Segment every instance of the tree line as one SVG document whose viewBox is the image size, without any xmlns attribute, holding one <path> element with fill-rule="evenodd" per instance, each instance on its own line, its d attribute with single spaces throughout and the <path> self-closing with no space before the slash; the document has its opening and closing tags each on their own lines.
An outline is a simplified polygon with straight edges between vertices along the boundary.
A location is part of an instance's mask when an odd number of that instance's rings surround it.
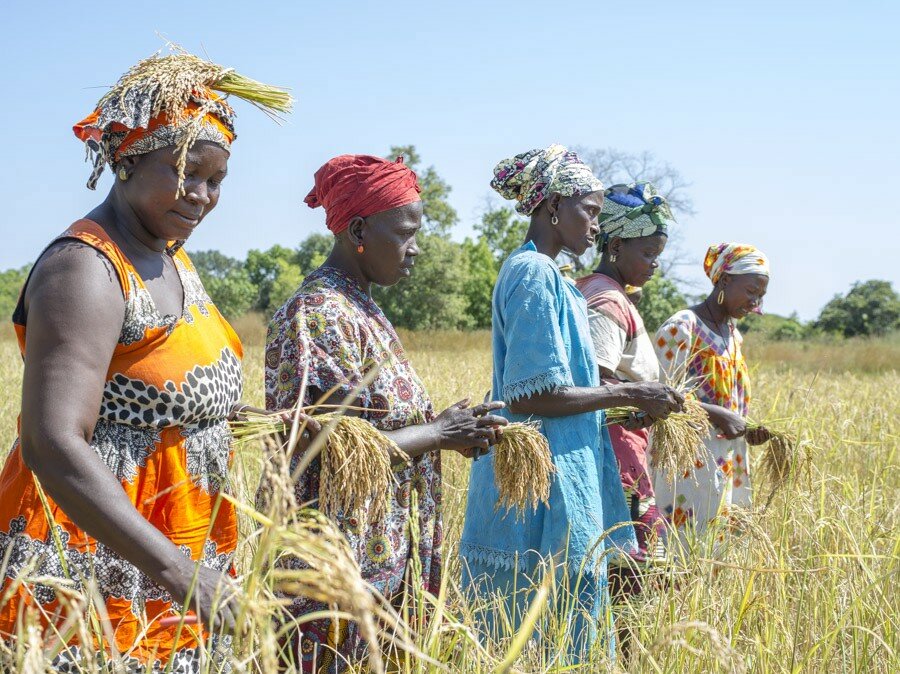
<svg viewBox="0 0 900 674">
<path fill-rule="evenodd" d="M 529 223 L 508 206 L 488 204 L 471 236 L 459 242 L 450 237 L 460 218 L 450 202 L 451 187 L 432 166 L 424 167 L 414 146 L 391 147 L 388 157 L 403 156 L 420 178 L 424 215 L 418 242 L 421 249 L 413 278 L 389 288 L 375 288 L 375 298 L 395 326 L 412 330 L 447 329 L 468 330 L 490 328 L 492 290 L 503 260 L 523 242 Z M 266 250 L 250 250 L 243 261 L 214 250 L 189 252 L 210 296 L 225 316 L 233 319 L 252 310 L 268 317 L 296 291 L 305 276 L 321 265 L 332 248 L 333 238 L 329 233 L 314 233 L 292 248 L 277 244 Z M 836 295 L 822 310 L 817 320 L 804 324 L 795 316 L 751 315 L 740 324 L 743 331 L 762 333 L 773 339 L 801 339 L 822 333 L 845 336 L 878 335 L 900 329 L 900 298 L 888 281 L 872 280 L 856 284 L 844 295 Z M 693 213 L 687 184 L 676 169 L 647 153 L 633 155 L 610 149 L 596 150 L 580 148 L 579 153 L 605 183 L 651 180 L 669 200 L 677 216 Z M 669 316 L 697 300 L 680 283 L 676 269 L 686 259 L 676 239 L 667 246 L 665 265 L 646 286 L 638 308 L 651 333 Z M 30 267 L 0 271 L 0 313 L 10 317 Z M 559 260 L 574 278 L 590 272 L 596 264 L 596 251 L 590 251 L 584 256 Z"/>
</svg>

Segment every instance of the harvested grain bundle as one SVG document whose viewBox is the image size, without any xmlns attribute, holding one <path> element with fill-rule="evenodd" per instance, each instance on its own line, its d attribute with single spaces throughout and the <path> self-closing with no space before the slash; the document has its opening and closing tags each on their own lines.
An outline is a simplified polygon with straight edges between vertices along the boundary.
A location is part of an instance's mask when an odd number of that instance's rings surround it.
<svg viewBox="0 0 900 674">
<path fill-rule="evenodd" d="M 687 394 L 685 399 L 683 412 L 674 412 L 664 419 L 658 420 L 651 426 L 650 449 L 650 465 L 664 473 L 669 482 L 676 476 L 691 472 L 698 461 L 705 461 L 705 442 L 710 436 L 708 415 L 694 395 Z M 639 409 L 631 407 L 619 407 L 606 410 L 607 424 L 626 424 Z"/>
<path fill-rule="evenodd" d="M 394 477 L 391 465 L 391 456 L 406 457 L 397 445 L 368 422 L 361 418 L 332 413 L 315 416 L 327 438 L 320 454 L 319 508 L 328 515 L 335 516 L 339 513 L 362 512 L 368 504 L 368 518 L 370 522 L 380 520 L 386 514 L 388 497 L 393 487 Z M 231 428 L 236 442 L 241 443 L 258 440 L 278 434 L 286 435 L 289 429 L 279 415 L 245 413 L 245 420 L 231 422 Z"/>
<path fill-rule="evenodd" d="M 548 504 L 552 475 L 555 471 L 548 440 L 539 431 L 540 421 L 512 423 L 502 429 L 502 435 L 494 449 L 494 460 L 495 478 L 499 495 L 497 507 L 508 509 L 515 507 L 518 515 L 523 515 L 528 506 L 535 510 L 540 502 Z"/>
<path fill-rule="evenodd" d="M 765 426 L 771 436 L 763 449 L 759 465 L 759 471 L 763 478 L 771 483 L 770 500 L 775 492 L 785 486 L 791 477 L 804 473 L 808 475 L 811 467 L 811 455 L 808 443 L 802 441 L 792 432 L 785 430 L 773 430 L 770 426 Z M 761 426 L 756 425 L 748 427 L 748 431 L 758 430 Z"/>
<path fill-rule="evenodd" d="M 183 194 L 184 174 L 188 150 L 198 138 L 204 125 L 204 117 L 209 113 L 224 110 L 231 113 L 231 108 L 223 97 L 203 95 L 204 90 L 213 90 L 226 95 L 233 95 L 249 102 L 277 120 L 277 112 L 290 112 L 293 101 L 287 90 L 255 81 L 227 68 L 190 54 L 177 45 L 169 44 L 174 53 L 163 56 L 156 54 L 137 63 L 99 100 L 98 109 L 121 107 L 124 112 L 128 102 L 135 99 L 145 102 L 148 119 L 155 119 L 164 114 L 169 124 L 176 126 L 181 132 L 175 140 L 175 149 L 178 155 L 178 195 Z M 229 115 L 219 115 L 220 119 L 226 120 Z M 193 114 L 188 113 L 193 105 L 196 109 Z"/>
</svg>

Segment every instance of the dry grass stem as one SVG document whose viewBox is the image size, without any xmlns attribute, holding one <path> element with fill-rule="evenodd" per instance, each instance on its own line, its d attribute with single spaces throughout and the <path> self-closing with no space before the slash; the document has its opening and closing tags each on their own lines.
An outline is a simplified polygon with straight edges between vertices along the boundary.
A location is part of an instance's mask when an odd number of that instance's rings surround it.
<svg viewBox="0 0 900 674">
<path fill-rule="evenodd" d="M 518 514 L 523 515 L 528 506 L 534 511 L 541 502 L 548 505 L 552 475 L 556 472 L 547 438 L 539 432 L 539 422 L 516 422 L 504 427 L 501 437 L 494 449 L 494 458 L 495 478 L 499 495 L 497 508 L 509 509 L 515 507 Z"/>
<path fill-rule="evenodd" d="M 785 487 L 793 477 L 805 476 L 807 480 L 811 478 L 811 466 L 812 462 L 811 449 L 809 443 L 799 439 L 795 433 L 785 430 L 775 430 L 767 426 L 771 437 L 762 450 L 758 466 L 759 475 L 770 484 L 769 500 L 778 491 Z"/>
</svg>

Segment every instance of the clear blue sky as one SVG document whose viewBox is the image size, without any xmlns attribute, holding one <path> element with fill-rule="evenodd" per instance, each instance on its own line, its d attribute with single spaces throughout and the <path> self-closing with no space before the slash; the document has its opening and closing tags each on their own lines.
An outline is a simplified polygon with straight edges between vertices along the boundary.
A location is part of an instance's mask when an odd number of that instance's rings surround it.
<svg viewBox="0 0 900 674">
<path fill-rule="evenodd" d="M 731 239 L 757 244 L 771 256 L 773 273 L 766 309 L 812 319 L 830 297 L 860 279 L 885 278 L 900 286 L 900 127 L 897 122 L 900 105 L 900 3 L 894 1 L 588 2 L 426 2 L 165 2 L 91 4 L 35 1 L 5 3 L 0 54 L 2 73 L 0 196 L 4 209 L 0 270 L 32 261 L 46 242 L 103 198 L 112 178 L 107 174 L 96 193 L 83 187 L 90 170 L 70 129 L 127 67 L 161 47 L 156 32 L 256 79 L 291 87 L 300 102 L 286 126 L 278 127 L 254 109 L 238 103 L 238 134 L 220 204 L 188 245 L 194 249 L 214 247 L 234 256 L 277 243 L 292 246 L 309 233 L 323 230 L 323 214 L 302 205 L 316 168 L 331 156 L 346 152 L 384 154 L 390 145 L 412 143 L 453 187 L 452 200 L 462 217 L 457 236 L 468 234 L 490 192 L 488 185 L 494 163 L 510 154 L 551 143 L 651 152 L 674 165 L 690 182 L 697 215 L 683 221 L 682 244 L 699 264 L 707 244 Z"/>
</svg>

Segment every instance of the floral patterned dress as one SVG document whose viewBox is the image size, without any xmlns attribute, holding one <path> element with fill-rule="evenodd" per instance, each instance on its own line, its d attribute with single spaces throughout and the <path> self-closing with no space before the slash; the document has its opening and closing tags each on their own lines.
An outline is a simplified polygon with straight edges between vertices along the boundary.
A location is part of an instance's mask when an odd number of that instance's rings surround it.
<svg viewBox="0 0 900 674">
<path fill-rule="evenodd" d="M 431 400 L 408 359 L 394 329 L 381 310 L 355 279 L 336 269 L 323 266 L 307 277 L 298 292 L 274 314 L 267 339 L 265 381 L 267 409 L 285 409 L 297 404 L 304 368 L 308 367 L 308 387 L 304 405 L 313 403 L 310 388 L 322 392 L 336 390 L 341 397 L 351 392 L 371 365 L 382 364 L 376 379 L 360 393 L 358 406 L 369 409 L 360 416 L 386 432 L 435 418 Z M 381 521 L 366 525 L 366 516 L 342 515 L 336 519 L 348 540 L 365 579 L 387 598 L 401 596 L 411 555 L 410 524 L 413 491 L 418 509 L 418 554 L 423 572 L 419 580 L 425 589 L 437 595 L 440 586 L 442 533 L 440 460 L 438 451 L 415 458 L 409 465 L 395 467 L 396 486 L 390 500 L 387 516 Z M 304 671 L 313 671 L 313 662 L 319 671 L 341 671 L 345 660 L 358 660 L 363 647 L 354 626 L 325 620 L 306 625 L 298 643 Z M 318 498 L 320 464 L 316 458 L 294 486 L 298 503 L 309 503 Z M 299 616 L 324 607 L 303 599 L 295 599 L 289 610 Z"/>
<path fill-rule="evenodd" d="M 125 299 L 125 319 L 109 368 L 91 445 L 120 483 L 136 509 L 189 557 L 219 571 L 229 571 L 238 533 L 234 508 L 219 495 L 227 485 L 232 438 L 225 419 L 242 394 L 241 341 L 209 299 L 185 251 L 180 251 L 173 257 L 185 293 L 182 315 L 161 316 L 137 271 L 99 225 L 86 219 L 74 223 L 60 238 L 77 240 L 96 249 L 114 265 Z M 16 576 L 35 565 L 32 575 L 71 579 L 80 592 L 92 578 L 104 602 L 115 644 L 132 671 L 163 671 L 171 662 L 172 672 L 222 671 L 229 659 L 216 656 L 210 666 L 198 645 L 197 628 L 183 629 L 176 640 L 176 627 L 161 627 L 158 619 L 181 611 L 169 594 L 116 552 L 85 534 L 49 497 L 47 509 L 42 504 L 38 481 L 25 464 L 17 439 L 0 475 L 0 558 L 9 554 L 2 589 L 5 594 Z M 67 610 L 51 587 L 31 584 L 20 586 L 0 609 L 0 639 L 15 634 L 18 617 L 29 607 L 37 608 L 42 626 L 64 622 Z M 76 640 L 54 662 L 54 671 L 75 671 L 84 651 Z M 21 298 L 13 320 L 25 360 L 26 318 Z M 61 543 L 63 555 L 57 553 L 56 541 Z"/>
<path fill-rule="evenodd" d="M 747 417 L 751 397 L 749 374 L 742 352 L 742 336 L 731 321 L 727 340 L 704 324 L 692 310 L 682 310 L 671 317 L 657 330 L 655 348 L 663 370 L 677 381 L 684 377 L 697 383 L 696 395 L 703 402 L 720 406 Z M 717 515 L 724 514 L 730 505 L 748 506 L 752 500 L 747 445 L 744 438 L 729 440 L 717 437 L 717 431 L 714 427 L 706 444 L 708 455 L 706 462 L 698 462 L 693 472 L 688 472 L 671 483 L 662 475 L 655 475 L 654 484 L 658 506 L 671 524 L 683 532 L 689 526 L 701 533 Z"/>
</svg>

